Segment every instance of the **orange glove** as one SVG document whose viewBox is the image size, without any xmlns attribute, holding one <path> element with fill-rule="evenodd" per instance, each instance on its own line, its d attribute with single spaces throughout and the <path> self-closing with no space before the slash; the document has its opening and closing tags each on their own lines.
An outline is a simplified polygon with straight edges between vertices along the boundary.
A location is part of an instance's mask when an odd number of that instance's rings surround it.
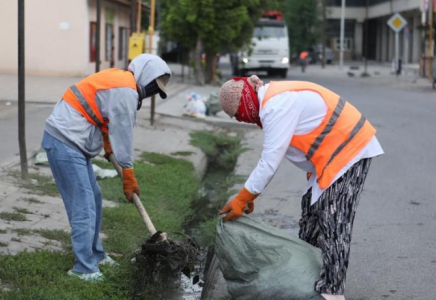
<svg viewBox="0 0 436 300">
<path fill-rule="evenodd" d="M 137 194 L 139 197 L 140 193 L 139 187 L 135 177 L 133 168 L 128 168 L 130 169 L 123 169 L 123 188 L 126 199 L 130 202 L 132 202 L 133 198 L 133 193 Z"/>
<path fill-rule="evenodd" d="M 104 158 L 109 161 L 109 155 L 113 153 L 109 139 L 109 135 L 107 134 L 103 134 L 103 146 L 105 154 L 104 153 Z"/>
<path fill-rule="evenodd" d="M 225 205 L 223 209 L 218 214 L 227 214 L 225 218 L 224 217 L 224 222 L 231 220 L 235 220 L 241 216 L 243 211 L 248 204 L 248 208 L 244 212 L 248 214 L 254 211 L 254 205 L 253 201 L 257 198 L 258 194 L 253 194 L 244 187 L 234 199 Z"/>
</svg>

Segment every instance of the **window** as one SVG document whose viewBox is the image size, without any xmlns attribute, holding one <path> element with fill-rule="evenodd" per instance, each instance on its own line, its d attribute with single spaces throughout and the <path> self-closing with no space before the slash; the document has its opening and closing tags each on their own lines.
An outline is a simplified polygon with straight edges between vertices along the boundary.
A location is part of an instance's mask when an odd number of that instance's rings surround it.
<svg viewBox="0 0 436 300">
<path fill-rule="evenodd" d="M 111 24 L 106 24 L 106 58 L 105 56 L 106 61 L 111 61 L 111 63 L 114 59 L 113 51 L 114 49 L 113 40 L 114 36 L 113 29 L 113 25 Z"/>
<path fill-rule="evenodd" d="M 95 62 L 96 60 L 96 24 L 97 26 L 96 22 L 90 22 L 90 42 L 89 46 L 90 52 L 90 62 Z"/>
<path fill-rule="evenodd" d="M 127 34 L 127 28 L 123 27 L 120 27 L 119 30 L 119 35 L 118 60 L 124 61 L 127 57 L 127 47 L 128 43 Z"/>
<path fill-rule="evenodd" d="M 255 28 L 253 35 L 254 36 L 258 38 L 281 38 L 285 37 L 285 31 L 284 26 L 278 27 L 280 26 L 267 26 L 257 25 Z"/>
<path fill-rule="evenodd" d="M 352 48 L 353 43 L 353 39 L 351 38 L 344 38 L 343 43 L 343 50 L 346 51 L 351 51 L 353 47 Z M 339 51 L 341 50 L 340 45 L 340 38 L 336 38 L 335 41 L 335 50 Z"/>
</svg>

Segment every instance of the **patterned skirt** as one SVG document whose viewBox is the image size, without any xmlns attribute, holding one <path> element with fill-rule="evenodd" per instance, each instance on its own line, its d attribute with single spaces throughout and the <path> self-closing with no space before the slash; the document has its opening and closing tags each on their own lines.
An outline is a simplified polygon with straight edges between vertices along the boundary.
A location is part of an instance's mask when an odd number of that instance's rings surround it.
<svg viewBox="0 0 436 300">
<path fill-rule="evenodd" d="M 353 223 L 359 200 L 371 162 L 372 158 L 365 158 L 356 163 L 342 176 L 327 189 L 323 193 L 315 204 L 310 205 L 311 195 L 311 189 L 303 196 L 302 203 L 302 216 L 299 223 L 300 225 L 299 238 L 321 249 L 322 253 L 323 266 L 319 277 L 314 286 L 315 290 L 321 293 L 340 295 L 344 295 L 347 268 L 349 260 Z"/>
</svg>

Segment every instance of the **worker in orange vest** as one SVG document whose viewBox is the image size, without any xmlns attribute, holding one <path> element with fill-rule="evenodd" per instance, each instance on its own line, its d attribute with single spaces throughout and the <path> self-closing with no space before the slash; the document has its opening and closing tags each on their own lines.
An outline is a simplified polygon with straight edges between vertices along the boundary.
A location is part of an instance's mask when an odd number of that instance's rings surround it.
<svg viewBox="0 0 436 300">
<path fill-rule="evenodd" d="M 136 122 L 136 111 L 140 109 L 143 99 L 157 94 L 166 99 L 166 85 L 171 75 L 171 71 L 165 62 L 157 56 L 143 53 L 131 61 L 127 71 L 119 69 L 107 69 L 89 76 L 68 88 L 46 121 L 42 147 L 46 150 L 49 164 L 66 209 L 71 229 L 71 238 L 75 260 L 73 269 L 67 274 L 88 281 L 98 281 L 103 279 L 98 265 L 115 263 L 104 251 L 99 236 L 102 214 L 102 196 L 92 166 L 91 158 L 96 156 L 104 149 L 106 160 L 112 153 L 122 168 L 124 193 L 128 201 L 132 201 L 133 193 L 141 194 L 133 169 L 133 129 Z"/>
<path fill-rule="evenodd" d="M 234 78 L 223 85 L 220 92 L 220 104 L 226 113 L 240 122 L 257 124 L 263 130 L 264 136 L 263 149 L 261 158 L 242 189 L 219 213 L 225 215 L 224 221 L 235 220 L 242 215 L 243 211 L 250 214 L 254 209 L 254 201 L 265 188 L 273 177 L 283 158 L 287 158 L 299 168 L 309 174 L 306 191 L 302 199 L 302 212 L 299 235 L 301 239 L 321 249 L 323 264 L 321 274 L 315 284 L 315 289 L 326 299 L 344 299 L 345 280 L 348 263 L 353 222 L 360 195 L 373 157 L 381 155 L 383 151 L 375 135 L 376 130 L 355 107 L 335 93 L 317 84 L 301 81 L 291 81 L 271 82 L 266 85 L 255 75 L 248 78 Z"/>
<path fill-rule="evenodd" d="M 299 56 L 299 60 L 302 72 L 304 73 L 305 71 L 306 66 L 308 62 L 308 57 L 309 53 L 306 51 L 302 51 Z"/>
</svg>

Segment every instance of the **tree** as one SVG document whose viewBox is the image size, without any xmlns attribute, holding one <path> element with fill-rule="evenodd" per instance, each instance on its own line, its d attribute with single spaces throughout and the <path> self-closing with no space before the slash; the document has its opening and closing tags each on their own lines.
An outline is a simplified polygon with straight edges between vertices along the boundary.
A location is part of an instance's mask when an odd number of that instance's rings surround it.
<svg viewBox="0 0 436 300">
<path fill-rule="evenodd" d="M 194 56 L 196 80 L 198 84 L 210 83 L 213 75 L 213 65 L 215 61 L 216 55 L 220 50 L 237 50 L 251 41 L 252 34 L 255 24 L 260 16 L 262 10 L 261 5 L 261 0 L 229 0 L 225 1 L 203 0 L 164 0 L 162 10 L 162 20 L 161 29 L 164 35 L 183 46 L 196 50 Z M 201 57 L 204 52 L 206 55 L 206 74 L 203 74 L 203 69 L 201 65 Z"/>
<path fill-rule="evenodd" d="M 290 47 L 292 53 L 299 53 L 314 45 L 318 40 L 320 35 L 319 31 L 320 27 L 319 10 L 319 0 L 288 0 L 284 2 L 285 17 L 289 31 Z"/>
</svg>

